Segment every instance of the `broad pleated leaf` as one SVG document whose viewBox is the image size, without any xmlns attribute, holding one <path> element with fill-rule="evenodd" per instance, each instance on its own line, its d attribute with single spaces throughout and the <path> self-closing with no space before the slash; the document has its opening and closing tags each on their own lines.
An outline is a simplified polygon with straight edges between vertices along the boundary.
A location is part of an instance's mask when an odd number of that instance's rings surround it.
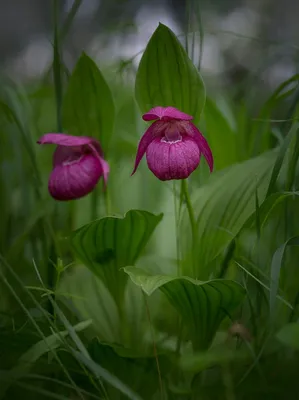
<svg viewBox="0 0 299 400">
<path fill-rule="evenodd" d="M 217 173 L 212 177 L 210 182 L 196 191 L 193 196 L 193 202 L 197 223 L 197 236 L 198 244 L 195 248 L 195 255 L 193 259 L 197 260 L 196 271 L 197 276 L 201 279 L 208 279 L 211 272 L 209 265 L 229 244 L 239 232 L 247 220 L 256 211 L 256 192 L 257 192 L 260 205 L 264 201 L 271 173 L 271 170 L 276 156 L 275 152 L 271 151 L 258 157 L 233 166 Z M 190 237 L 187 233 L 189 228 L 189 221 L 187 213 L 185 213 L 182 225 L 183 232 L 181 235 L 183 248 L 187 256 L 191 251 L 191 245 Z M 183 274 L 192 276 L 189 263 L 184 266 Z"/>
<path fill-rule="evenodd" d="M 151 275 L 147 272 L 139 268 L 133 267 L 125 267 L 124 270 L 130 277 L 133 282 L 137 285 L 148 295 L 159 289 L 165 294 L 170 302 L 181 315 L 185 325 L 188 327 L 194 350 L 201 350 L 209 347 L 220 324 L 225 317 L 231 315 L 241 303 L 245 294 L 244 288 L 236 282 L 229 280 L 213 280 L 205 282 L 194 280 L 188 277 L 178 277 L 162 275 Z"/>
<path fill-rule="evenodd" d="M 105 217 L 92 222 L 73 232 L 70 239 L 72 248 L 82 262 L 95 274 L 102 280 L 116 301 L 119 307 L 123 299 L 124 291 L 128 276 L 118 269 L 125 266 L 134 264 L 144 248 L 157 225 L 162 219 L 163 214 L 155 215 L 145 211 L 135 210 L 131 210 L 122 217 Z"/>
<path fill-rule="evenodd" d="M 201 112 L 204 106 L 205 100 L 205 89 L 203 81 L 198 71 L 175 35 L 168 27 L 160 23 L 158 27 L 150 39 L 140 62 L 136 77 L 135 92 L 137 102 L 142 112 L 146 112 L 155 106 L 174 106 L 182 111 L 191 115 L 198 121 Z"/>
<path fill-rule="evenodd" d="M 83 53 L 79 59 L 70 78 L 66 92 L 63 105 L 63 126 L 69 134 L 92 136 L 100 140 L 103 147 L 104 152 L 106 152 L 110 138 L 113 132 L 115 112 L 115 108 L 114 103 L 110 89 L 98 67 L 92 59 Z"/>
</svg>

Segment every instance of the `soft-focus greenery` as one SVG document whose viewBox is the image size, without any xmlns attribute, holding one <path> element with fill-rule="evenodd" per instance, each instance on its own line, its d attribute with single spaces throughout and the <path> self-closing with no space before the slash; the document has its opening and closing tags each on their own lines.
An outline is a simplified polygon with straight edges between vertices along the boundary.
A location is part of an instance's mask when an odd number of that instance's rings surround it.
<svg viewBox="0 0 299 400">
<path fill-rule="evenodd" d="M 299 239 L 298 106 L 298 74 L 282 83 L 258 111 L 250 93 L 239 102 L 233 100 L 232 93 L 217 95 L 206 94 L 201 76 L 172 32 L 165 25 L 159 25 L 144 53 L 136 78 L 136 84 L 110 71 L 101 71 L 91 58 L 83 53 L 70 76 L 63 63 L 57 25 L 54 30 L 53 80 L 47 73 L 44 80 L 23 88 L 3 77 L 0 88 L 0 194 L 1 209 L 0 242 L 1 327 L 0 332 L 0 399 L 154 399 L 296 399 L 299 395 L 298 369 L 299 329 L 299 275 L 297 263 Z M 196 224 L 191 229 L 185 189 L 180 182 L 160 182 L 149 171 L 144 160 L 135 175 L 131 177 L 137 144 L 147 125 L 141 120 L 141 113 L 154 105 L 172 105 L 194 114 L 213 151 L 216 170 L 210 175 L 204 159 L 187 182 Z M 35 142 L 44 132 L 56 132 L 62 130 L 70 134 L 94 136 L 100 140 L 111 169 L 107 190 L 100 183 L 94 192 L 82 199 L 65 203 L 56 202 L 48 195 L 47 182 L 52 165 L 53 146 L 39 147 Z M 272 122 L 278 113 L 281 122 Z"/>
</svg>

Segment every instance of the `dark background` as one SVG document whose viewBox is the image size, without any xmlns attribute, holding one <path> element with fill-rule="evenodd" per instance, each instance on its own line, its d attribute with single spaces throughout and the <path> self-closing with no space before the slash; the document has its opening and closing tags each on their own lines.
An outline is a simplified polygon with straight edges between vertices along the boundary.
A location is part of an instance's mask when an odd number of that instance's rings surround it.
<svg viewBox="0 0 299 400">
<path fill-rule="evenodd" d="M 268 91 L 274 89 L 278 84 L 297 72 L 298 47 L 296 45 L 299 36 L 298 21 L 299 3 L 292 0 L 213 0 L 188 1 L 178 0 L 82 0 L 79 11 L 64 42 L 63 51 L 65 63 L 71 67 L 83 49 L 97 61 L 107 66 L 115 65 L 117 61 L 130 58 L 143 49 L 159 22 L 165 23 L 178 34 L 182 34 L 186 29 L 186 25 L 188 9 L 197 6 L 201 15 L 195 15 L 190 28 L 198 31 L 199 23 L 204 32 L 204 43 L 202 69 L 202 74 L 212 88 L 237 84 L 246 76 L 251 76 Z M 40 77 L 50 65 L 52 57 L 53 2 L 49 0 L 0 0 L 0 48 L 1 58 L 0 65 L 3 72 L 15 80 L 23 82 Z M 75 2 L 70 0 L 59 0 L 61 23 Z M 198 58 L 199 50 L 197 33 L 194 56 Z M 133 67 L 138 65 L 139 57 L 134 60 Z"/>
</svg>

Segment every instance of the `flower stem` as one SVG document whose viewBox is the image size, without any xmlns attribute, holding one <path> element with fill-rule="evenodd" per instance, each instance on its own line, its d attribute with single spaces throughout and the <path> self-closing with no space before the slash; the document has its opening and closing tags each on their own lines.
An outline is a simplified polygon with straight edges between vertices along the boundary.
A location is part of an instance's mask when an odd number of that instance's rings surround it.
<svg viewBox="0 0 299 400">
<path fill-rule="evenodd" d="M 91 194 L 91 203 L 90 208 L 91 206 L 90 213 L 91 219 L 92 221 L 96 219 L 97 217 L 97 211 L 98 199 L 98 195 L 97 188 L 95 188 Z"/>
<path fill-rule="evenodd" d="M 180 257 L 179 238 L 178 227 L 179 221 L 179 217 L 180 217 L 177 203 L 176 192 L 176 188 L 175 181 L 173 181 L 173 192 L 174 206 L 175 226 L 175 230 L 176 248 L 177 268 L 177 275 L 180 275 Z"/>
<path fill-rule="evenodd" d="M 196 221 L 195 216 L 190 197 L 188 187 L 187 180 L 182 180 L 182 184 L 181 189 L 183 194 L 185 198 L 186 204 L 190 222 L 192 235 L 192 245 L 193 265 L 192 270 L 193 276 L 195 279 L 195 274 L 196 268 L 194 254 L 195 247 L 197 243 L 197 234 Z"/>
<path fill-rule="evenodd" d="M 107 186 L 104 191 L 105 205 L 106 215 L 112 214 L 111 213 L 111 209 L 110 198 Z"/>
</svg>

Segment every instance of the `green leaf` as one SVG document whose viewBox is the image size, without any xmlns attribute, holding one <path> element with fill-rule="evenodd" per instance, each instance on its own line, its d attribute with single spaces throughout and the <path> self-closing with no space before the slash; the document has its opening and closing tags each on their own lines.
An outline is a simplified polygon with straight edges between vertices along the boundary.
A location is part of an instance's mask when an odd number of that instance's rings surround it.
<svg viewBox="0 0 299 400">
<path fill-rule="evenodd" d="M 260 228 L 263 229 L 270 216 L 279 204 L 284 201 L 291 197 L 298 196 L 299 192 L 298 191 L 296 192 L 282 192 L 274 193 L 265 199 L 263 203 L 260 205 L 259 210 Z M 244 226 L 244 228 L 250 228 L 255 223 L 256 219 L 256 215 L 252 214 L 249 218 Z"/>
<path fill-rule="evenodd" d="M 62 342 L 62 338 L 67 337 L 69 333 L 66 329 L 65 331 L 58 332 L 53 334 L 38 342 L 34 345 L 19 358 L 17 369 L 26 369 L 35 363 L 42 355 L 59 347 Z M 92 322 L 91 320 L 86 320 L 88 321 L 83 321 L 74 326 L 73 329 L 78 332 L 83 330 L 90 326 Z"/>
<path fill-rule="evenodd" d="M 92 222 L 73 232 L 70 239 L 73 250 L 84 264 L 103 281 L 106 286 L 115 300 L 118 306 L 122 304 L 124 292 L 127 280 L 127 275 L 118 270 L 124 266 L 134 264 L 143 250 L 154 230 L 163 217 L 163 214 L 155 215 L 146 211 L 136 210 L 131 210 L 122 217 L 105 217 Z"/>
<path fill-rule="evenodd" d="M 100 365 L 92 360 L 92 359 L 85 356 L 81 353 L 77 351 L 73 351 L 74 355 L 78 361 L 84 364 L 94 375 L 97 379 L 101 379 L 101 378 L 113 387 L 126 396 L 126 398 L 133 400 L 142 400 L 142 398 L 132 390 L 124 383 Z"/>
<path fill-rule="evenodd" d="M 98 340 L 94 339 L 90 344 L 89 349 L 90 354 L 95 361 L 99 363 L 112 374 L 125 383 L 144 400 L 150 400 L 157 390 L 158 384 L 158 377 L 156 361 L 155 357 L 127 357 L 119 354 L 116 348 L 110 346 L 105 344 L 101 344 Z M 160 355 L 159 360 L 160 372 L 162 376 L 169 371 L 170 363 L 165 355 Z M 112 399 L 118 399 L 115 389 L 108 387 L 108 397 Z"/>
<path fill-rule="evenodd" d="M 116 305 L 111 295 L 101 280 L 95 278 L 94 274 L 82 265 L 72 269 L 72 273 L 64 275 L 60 283 L 58 291 L 60 293 L 72 294 L 71 298 L 60 295 L 59 300 L 64 302 L 66 306 L 73 312 L 76 310 L 76 314 L 79 319 L 85 319 L 89 318 L 93 320 L 92 328 L 100 341 L 114 344 L 118 343 L 143 355 L 148 348 L 146 340 L 147 326 L 146 311 L 143 297 L 141 291 L 130 280 L 126 286 L 125 294 L 123 304 L 123 318 L 121 319 Z M 150 349 L 152 352 L 152 345 Z"/>
<path fill-rule="evenodd" d="M 256 211 L 256 189 L 258 193 L 259 203 L 261 204 L 265 197 L 273 163 L 275 159 L 275 152 L 271 151 L 258 157 L 233 166 L 224 170 L 214 174 L 208 184 L 203 186 L 194 193 L 193 198 L 193 202 L 197 223 L 197 239 L 199 244 L 195 249 L 194 259 L 199 261 L 196 267 L 197 276 L 203 279 L 208 279 L 211 272 L 210 263 L 216 259 L 231 242 L 234 239 L 250 216 Z M 191 249 L 190 240 L 190 236 L 188 235 L 189 223 L 188 217 L 185 212 L 183 218 L 181 240 L 182 248 L 186 256 L 190 255 Z M 190 263 L 183 263 L 183 274 L 191 277 Z"/>
<path fill-rule="evenodd" d="M 203 114 L 205 125 L 204 133 L 213 152 L 215 170 L 220 170 L 238 161 L 238 155 L 236 146 L 237 144 L 237 136 L 228 122 L 215 103 L 209 98 L 207 98 Z"/>
<path fill-rule="evenodd" d="M 287 151 L 293 138 L 296 134 L 299 128 L 299 124 L 298 123 L 294 123 L 294 124 L 285 138 L 282 145 L 281 145 L 274 165 L 273 168 L 267 192 L 267 198 L 274 191 L 276 182 L 280 171 Z"/>
<path fill-rule="evenodd" d="M 83 53 L 79 59 L 70 78 L 66 92 L 63 105 L 63 126 L 70 134 L 91 136 L 97 138 L 101 143 L 105 152 L 106 152 L 114 128 L 115 108 L 114 103 L 110 89 L 98 67 L 92 59 Z"/>
<path fill-rule="evenodd" d="M 235 363 L 239 361 L 247 361 L 252 359 L 252 355 L 248 355 L 248 352 L 229 348 L 226 343 L 226 346 L 222 345 L 216 346 L 204 352 L 200 352 L 193 354 L 189 354 L 183 355 L 180 359 L 179 364 L 182 369 L 189 372 L 198 373 L 202 371 L 217 365 L 225 365 L 231 362 Z"/>
<path fill-rule="evenodd" d="M 273 256 L 271 264 L 271 271 L 270 294 L 270 316 L 273 318 L 275 312 L 276 304 L 276 299 L 278 292 L 279 286 L 280 272 L 282 267 L 283 259 L 285 252 L 287 246 L 299 246 L 299 236 L 296 236 L 289 239 L 281 246 L 276 250 Z"/>
<path fill-rule="evenodd" d="M 294 349 L 299 350 L 299 323 L 290 323 L 286 325 L 277 333 L 276 337 L 279 341 L 288 346 Z"/>
<path fill-rule="evenodd" d="M 205 89 L 203 81 L 199 73 L 175 35 L 168 27 L 160 23 L 158 27 L 150 39 L 140 62 L 136 77 L 135 94 L 137 102 L 142 112 L 148 112 L 152 107 L 159 106 L 173 106 L 184 112 L 193 116 L 197 123 L 205 102 Z"/>
<path fill-rule="evenodd" d="M 250 121 L 251 128 L 250 129 L 250 145 L 247 147 L 251 148 L 251 154 L 256 154 L 261 153 L 266 150 L 271 146 L 271 139 L 272 129 L 271 116 L 273 113 L 273 111 L 282 105 L 282 100 L 285 100 L 295 92 L 298 84 L 299 76 L 298 74 L 296 74 L 279 85 L 266 101 L 259 112 L 255 121 Z M 288 123 L 286 120 L 281 126 L 282 131 L 284 131 L 285 127 Z M 291 114 L 286 118 L 290 118 L 293 116 Z"/>
<path fill-rule="evenodd" d="M 2 398 L 11 384 L 12 384 L 14 380 L 19 379 L 23 376 L 29 373 L 29 372 L 38 359 L 48 352 L 52 352 L 60 346 L 63 342 L 63 338 L 69 335 L 68 329 L 63 331 L 57 332 L 41 340 L 28 349 L 19 359 L 15 367 L 12 368 L 5 376 L 7 380 L 1 386 L 0 394 L 0 398 Z M 74 330 L 79 332 L 85 329 L 90 326 L 92 322 L 91 320 L 87 320 L 79 323 L 73 327 Z"/>
<path fill-rule="evenodd" d="M 165 294 L 172 305 L 180 314 L 186 326 L 189 330 L 192 343 L 194 349 L 199 350 L 205 349 L 209 347 L 220 324 L 225 317 L 230 315 L 241 303 L 245 294 L 244 288 L 236 282 L 229 280 L 214 280 L 203 282 L 187 277 L 183 277 L 160 275 L 151 275 L 147 272 L 139 268 L 133 267 L 125 267 L 124 270 L 130 277 L 133 282 L 138 286 L 148 295 L 153 294 L 158 288 Z"/>
</svg>

